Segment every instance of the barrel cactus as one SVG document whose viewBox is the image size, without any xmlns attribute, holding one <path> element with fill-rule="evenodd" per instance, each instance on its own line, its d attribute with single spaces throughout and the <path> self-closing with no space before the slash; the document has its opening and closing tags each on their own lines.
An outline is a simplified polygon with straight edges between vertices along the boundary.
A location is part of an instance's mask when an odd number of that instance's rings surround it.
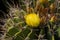
<svg viewBox="0 0 60 40">
<path fill-rule="evenodd" d="M 50 5 L 55 3 L 54 2 L 53 3 L 50 3 L 50 1 L 47 0 L 47 1 L 46 0 L 17 0 L 15 1 L 15 0 L 10 0 L 10 2 L 6 0 L 5 2 L 3 1 L 6 4 L 6 8 L 8 6 L 8 14 L 7 14 L 8 15 L 4 26 L 6 27 L 6 32 L 4 37 L 5 40 L 58 40 L 60 38 L 60 27 L 59 27 L 60 26 L 60 23 L 59 23 L 60 19 L 57 17 L 60 16 L 60 15 L 58 15 L 57 13 L 54 13 L 55 10 L 55 8 L 54 8 L 54 10 L 52 11 L 51 9 L 53 8 L 50 8 Z M 37 10 L 37 9 L 39 9 Z M 46 2 L 46 3 L 45 3 Z M 54 6 L 55 7 L 55 6 Z M 58 15 L 58 16 L 57 15 Z"/>
</svg>

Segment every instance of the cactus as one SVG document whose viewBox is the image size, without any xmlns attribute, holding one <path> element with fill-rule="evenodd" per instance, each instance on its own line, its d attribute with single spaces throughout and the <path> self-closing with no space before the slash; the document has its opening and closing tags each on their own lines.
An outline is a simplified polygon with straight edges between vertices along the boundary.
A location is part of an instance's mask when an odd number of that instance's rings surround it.
<svg viewBox="0 0 60 40">
<path fill-rule="evenodd" d="M 13 0 L 9 0 L 13 3 L 11 4 L 10 3 L 6 1 L 4 2 L 6 5 L 7 6 L 8 4 L 9 11 L 7 15 L 8 15 L 8 18 L 7 18 L 4 26 L 6 27 L 6 31 L 7 31 L 4 37 L 5 40 L 58 40 L 60 37 L 60 26 L 59 28 L 60 24 L 60 23 L 57 23 L 60 21 L 56 14 L 55 12 L 54 14 L 54 12 L 56 8 L 55 8 L 51 10 L 50 9 L 50 5 L 55 3 L 53 2 L 54 3 L 50 3 L 50 1 L 45 2 L 47 3 L 43 2 L 45 3 L 40 3 L 40 0 L 17 0 L 17 2 L 15 1 L 14 3 Z M 43 1 L 44 0 L 42 0 L 42 1 Z M 12 5 L 13 4 L 13 7 Z M 53 6 L 52 5 L 52 7 L 53 7 Z M 54 5 L 54 7 L 55 7 L 55 6 Z M 59 16 L 60 16 L 60 15 L 59 14 Z M 27 16 L 27 17 L 26 18 L 26 16 Z M 26 22 L 27 22 L 27 23 L 26 24 Z M 36 25 L 37 25 L 37 26 L 36 27 Z"/>
</svg>

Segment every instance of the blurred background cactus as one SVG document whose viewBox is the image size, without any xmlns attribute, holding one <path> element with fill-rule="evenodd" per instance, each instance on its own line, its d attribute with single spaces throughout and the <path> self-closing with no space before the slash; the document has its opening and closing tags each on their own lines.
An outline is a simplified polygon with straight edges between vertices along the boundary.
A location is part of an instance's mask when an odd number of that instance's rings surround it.
<svg viewBox="0 0 60 40">
<path fill-rule="evenodd" d="M 3 3 L 6 8 L 5 12 L 6 11 L 5 14 L 4 11 L 1 9 L 2 11 L 1 12 L 4 13 L 4 14 L 5 20 L 3 19 L 1 20 L 4 20 L 4 24 L 2 28 L 0 28 L 1 32 L 0 30 L 0 34 L 5 35 L 1 38 L 0 39 L 1 40 L 60 40 L 60 14 L 58 13 L 57 13 L 55 0 L 2 0 Z M 8 14 L 5 15 L 6 12 Z"/>
</svg>

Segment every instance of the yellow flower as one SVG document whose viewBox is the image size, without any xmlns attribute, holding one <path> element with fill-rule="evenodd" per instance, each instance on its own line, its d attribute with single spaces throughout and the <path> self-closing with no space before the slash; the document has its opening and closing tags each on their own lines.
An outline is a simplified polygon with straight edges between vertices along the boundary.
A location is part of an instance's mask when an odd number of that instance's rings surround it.
<svg viewBox="0 0 60 40">
<path fill-rule="evenodd" d="M 40 19 L 38 15 L 34 13 L 29 13 L 31 14 L 25 15 L 25 20 L 27 24 L 28 25 L 32 27 L 38 27 L 39 23 L 40 23 Z"/>
<path fill-rule="evenodd" d="M 50 7 L 51 10 L 54 10 L 55 8 L 55 4 L 51 4 Z"/>
<path fill-rule="evenodd" d="M 56 17 L 54 16 L 52 16 L 50 20 L 50 22 L 55 22 L 56 21 Z"/>
<path fill-rule="evenodd" d="M 42 3 L 47 3 L 49 1 L 47 0 L 39 0 L 41 4 Z"/>
</svg>

